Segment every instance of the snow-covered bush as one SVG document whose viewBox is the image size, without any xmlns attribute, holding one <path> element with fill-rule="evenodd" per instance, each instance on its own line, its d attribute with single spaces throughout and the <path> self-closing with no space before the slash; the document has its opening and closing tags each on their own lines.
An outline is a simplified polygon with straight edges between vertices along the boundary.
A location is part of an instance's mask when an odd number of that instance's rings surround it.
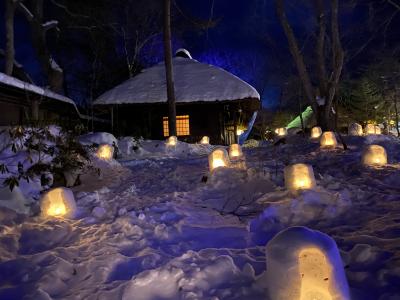
<svg viewBox="0 0 400 300">
<path fill-rule="evenodd" d="M 91 167 L 89 155 L 89 147 L 84 146 L 79 143 L 71 132 L 66 132 L 52 126 L 23 127 L 19 126 L 14 128 L 9 129 L 10 143 L 0 155 L 7 158 L 0 162 L 0 170 L 2 177 L 2 183 L 12 189 L 20 185 L 20 181 L 23 180 L 28 182 L 39 178 L 41 184 L 44 189 L 54 184 L 71 185 L 78 183 L 80 174 L 84 168 Z"/>
</svg>

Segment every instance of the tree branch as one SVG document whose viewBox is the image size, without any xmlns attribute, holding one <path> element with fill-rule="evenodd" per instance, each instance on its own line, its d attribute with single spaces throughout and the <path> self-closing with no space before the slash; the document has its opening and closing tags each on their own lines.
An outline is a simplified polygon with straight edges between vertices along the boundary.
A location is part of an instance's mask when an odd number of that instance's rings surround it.
<svg viewBox="0 0 400 300">
<path fill-rule="evenodd" d="M 318 35 L 316 45 L 317 67 L 317 71 L 319 82 L 321 95 L 326 95 L 328 83 L 327 83 L 325 63 L 325 44 L 326 26 L 324 6 L 324 0 L 316 0 L 315 3 L 316 14 L 318 25 Z"/>
<path fill-rule="evenodd" d="M 307 97 L 310 102 L 315 110 L 315 112 L 317 108 L 317 104 L 315 99 L 312 85 L 311 80 L 304 62 L 304 59 L 299 47 L 293 31 L 291 27 L 284 11 L 284 5 L 283 0 L 276 0 L 276 9 L 278 17 L 283 28 L 289 44 L 289 49 L 292 55 L 294 60 L 301 80 Z"/>
<path fill-rule="evenodd" d="M 34 20 L 34 16 L 30 10 L 22 3 L 18 3 L 18 7 L 20 10 L 25 16 L 29 22 L 33 21 Z"/>
<path fill-rule="evenodd" d="M 332 0 L 331 3 L 332 10 L 331 17 L 332 42 L 332 59 L 333 69 L 332 78 L 329 90 L 327 108 L 330 109 L 336 92 L 342 71 L 344 59 L 344 52 L 342 48 L 339 31 L 338 16 L 338 0 Z"/>
</svg>

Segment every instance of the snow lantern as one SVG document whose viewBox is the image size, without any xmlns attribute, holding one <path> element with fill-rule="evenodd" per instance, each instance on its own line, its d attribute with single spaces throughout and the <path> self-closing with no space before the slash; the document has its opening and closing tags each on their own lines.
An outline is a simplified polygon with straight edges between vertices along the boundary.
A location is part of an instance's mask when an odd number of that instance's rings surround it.
<svg viewBox="0 0 400 300">
<path fill-rule="evenodd" d="M 167 139 L 166 144 L 168 146 L 176 146 L 177 144 L 178 139 L 177 138 L 176 136 L 171 136 Z"/>
<path fill-rule="evenodd" d="M 287 129 L 283 127 L 284 128 L 277 128 L 275 131 L 275 133 L 279 136 L 286 136 L 287 134 Z"/>
<path fill-rule="evenodd" d="M 379 134 L 377 135 L 381 134 L 381 128 L 377 125 L 371 124 L 367 124 L 365 127 L 365 134 Z"/>
<path fill-rule="evenodd" d="M 321 147 L 333 147 L 333 148 L 337 146 L 337 141 L 334 132 L 328 131 L 326 132 L 325 132 L 321 135 L 320 142 Z"/>
<path fill-rule="evenodd" d="M 385 148 L 381 146 L 377 145 L 369 145 L 364 151 L 362 157 L 362 161 L 363 165 L 372 166 L 382 166 L 387 164 L 387 154 Z"/>
<path fill-rule="evenodd" d="M 200 144 L 208 145 L 210 140 L 208 136 L 203 136 L 200 142 Z"/>
<path fill-rule="evenodd" d="M 290 165 L 285 167 L 284 172 L 285 185 L 288 190 L 294 191 L 298 190 L 311 189 L 315 187 L 316 183 L 312 166 L 305 164 L 298 164 Z"/>
<path fill-rule="evenodd" d="M 73 193 L 70 189 L 62 187 L 58 187 L 60 188 L 55 188 L 51 190 L 44 194 L 41 200 L 40 206 L 41 210 L 41 214 L 44 216 L 53 217 L 71 217 L 75 215 L 76 209 L 76 205 Z"/>
<path fill-rule="evenodd" d="M 232 159 L 239 158 L 243 156 L 243 153 L 240 145 L 238 144 L 231 144 L 229 148 L 229 157 Z"/>
<path fill-rule="evenodd" d="M 322 129 L 319 127 L 313 127 L 311 131 L 311 138 L 315 139 L 320 137 L 322 133 Z"/>
<path fill-rule="evenodd" d="M 227 151 L 226 150 L 222 148 L 219 148 L 215 150 L 209 155 L 209 165 L 210 171 L 212 171 L 217 168 L 222 167 L 228 167 L 230 163 Z"/>
<path fill-rule="evenodd" d="M 113 156 L 114 152 L 114 148 L 111 146 L 107 144 L 102 144 L 104 145 L 100 145 L 97 151 L 96 155 L 99 159 L 106 160 L 111 160 Z"/>
<path fill-rule="evenodd" d="M 336 244 L 334 240 L 326 234 L 303 227 L 291 227 L 277 234 L 273 239 L 269 241 L 266 247 L 266 262 L 267 266 L 266 277 L 269 299 L 274 300 L 350 300 L 350 295 L 348 283 L 346 278 L 342 261 Z"/>
<path fill-rule="evenodd" d="M 353 123 L 349 125 L 348 130 L 348 135 L 355 136 L 362 136 L 363 134 L 363 130 L 361 125 L 357 123 Z"/>
</svg>

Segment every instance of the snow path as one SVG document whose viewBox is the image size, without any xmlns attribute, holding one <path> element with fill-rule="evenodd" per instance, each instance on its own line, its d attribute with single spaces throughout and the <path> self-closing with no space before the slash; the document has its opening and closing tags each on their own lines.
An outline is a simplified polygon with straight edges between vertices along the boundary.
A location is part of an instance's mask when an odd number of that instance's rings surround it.
<svg viewBox="0 0 400 300">
<path fill-rule="evenodd" d="M 378 169 L 366 169 L 358 166 L 364 138 L 349 138 L 350 151 L 334 150 L 320 150 L 317 144 L 297 138 L 285 145 L 245 149 L 246 169 L 218 170 L 212 177 L 208 173 L 206 156 L 135 159 L 120 161 L 125 168 L 115 167 L 103 175 L 103 179 L 77 188 L 75 192 L 81 215 L 80 220 L 45 220 L 38 218 L 28 218 L 1 211 L 0 240 L 0 299 L 124 299 L 147 300 L 184 299 L 265 299 L 264 273 L 265 269 L 265 244 L 275 233 L 288 226 L 303 225 L 325 232 L 335 239 L 341 251 L 354 300 L 400 299 L 400 143 L 395 140 L 384 142 L 390 157 L 390 166 Z M 295 162 L 304 162 L 313 165 L 318 185 L 317 190 L 294 197 L 283 189 L 283 165 Z M 91 212 L 96 207 L 104 208 L 104 214 L 96 217 Z"/>
</svg>

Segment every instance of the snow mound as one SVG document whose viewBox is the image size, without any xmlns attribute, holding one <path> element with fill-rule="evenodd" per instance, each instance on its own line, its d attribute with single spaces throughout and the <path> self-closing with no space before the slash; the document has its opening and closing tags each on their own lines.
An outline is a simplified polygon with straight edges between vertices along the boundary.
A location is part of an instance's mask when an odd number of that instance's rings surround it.
<svg viewBox="0 0 400 300">
<path fill-rule="evenodd" d="M 250 222 L 250 229 L 254 234 L 254 239 L 261 241 L 266 241 L 280 230 L 286 227 L 307 225 L 311 222 L 315 223 L 333 219 L 345 212 L 349 209 L 351 202 L 346 192 L 338 193 L 331 193 L 324 190 L 319 186 L 314 190 L 305 191 L 293 198 L 286 192 L 279 192 L 271 193 L 258 200 L 259 203 L 267 206 L 261 214 Z"/>
<path fill-rule="evenodd" d="M 94 133 L 90 133 L 83 135 L 79 137 L 79 141 L 84 145 L 90 145 L 95 144 L 99 145 L 103 144 L 114 145 L 118 147 L 118 141 L 111 133 L 103 132 L 96 132 Z"/>
<path fill-rule="evenodd" d="M 119 153 L 123 158 L 125 157 L 129 157 L 136 152 L 134 151 L 139 149 L 138 146 L 139 142 L 134 139 L 136 138 L 130 137 L 123 137 L 118 140 L 118 145 Z"/>
<path fill-rule="evenodd" d="M 208 155 L 216 147 L 211 145 L 205 144 L 192 144 L 184 142 L 178 140 L 176 146 L 168 146 L 165 141 L 159 140 L 144 140 L 137 142 L 139 143 L 132 142 L 130 138 L 123 138 L 120 142 L 122 141 L 122 147 L 120 148 L 121 156 L 124 158 L 138 159 L 151 158 L 155 159 L 178 158 L 184 158 L 188 157 L 204 155 Z"/>
<path fill-rule="evenodd" d="M 2 207 L 6 207 L 20 213 L 28 214 L 30 209 L 30 205 L 33 201 L 24 196 L 23 192 L 21 191 L 20 187 L 16 187 L 11 191 L 8 186 L 5 187 L 1 187 L 0 190 L 0 206 Z"/>
<path fill-rule="evenodd" d="M 156 269 L 146 271 L 135 277 L 128 283 L 123 293 L 122 300 L 143 300 L 166 299 L 219 299 L 228 297 L 238 299 L 252 298 L 251 286 L 239 288 L 235 288 L 235 284 L 244 283 L 251 280 L 251 272 L 242 272 L 235 264 L 233 260 L 230 256 L 223 255 L 219 256 L 203 255 L 189 251 L 166 265 Z"/>
</svg>

